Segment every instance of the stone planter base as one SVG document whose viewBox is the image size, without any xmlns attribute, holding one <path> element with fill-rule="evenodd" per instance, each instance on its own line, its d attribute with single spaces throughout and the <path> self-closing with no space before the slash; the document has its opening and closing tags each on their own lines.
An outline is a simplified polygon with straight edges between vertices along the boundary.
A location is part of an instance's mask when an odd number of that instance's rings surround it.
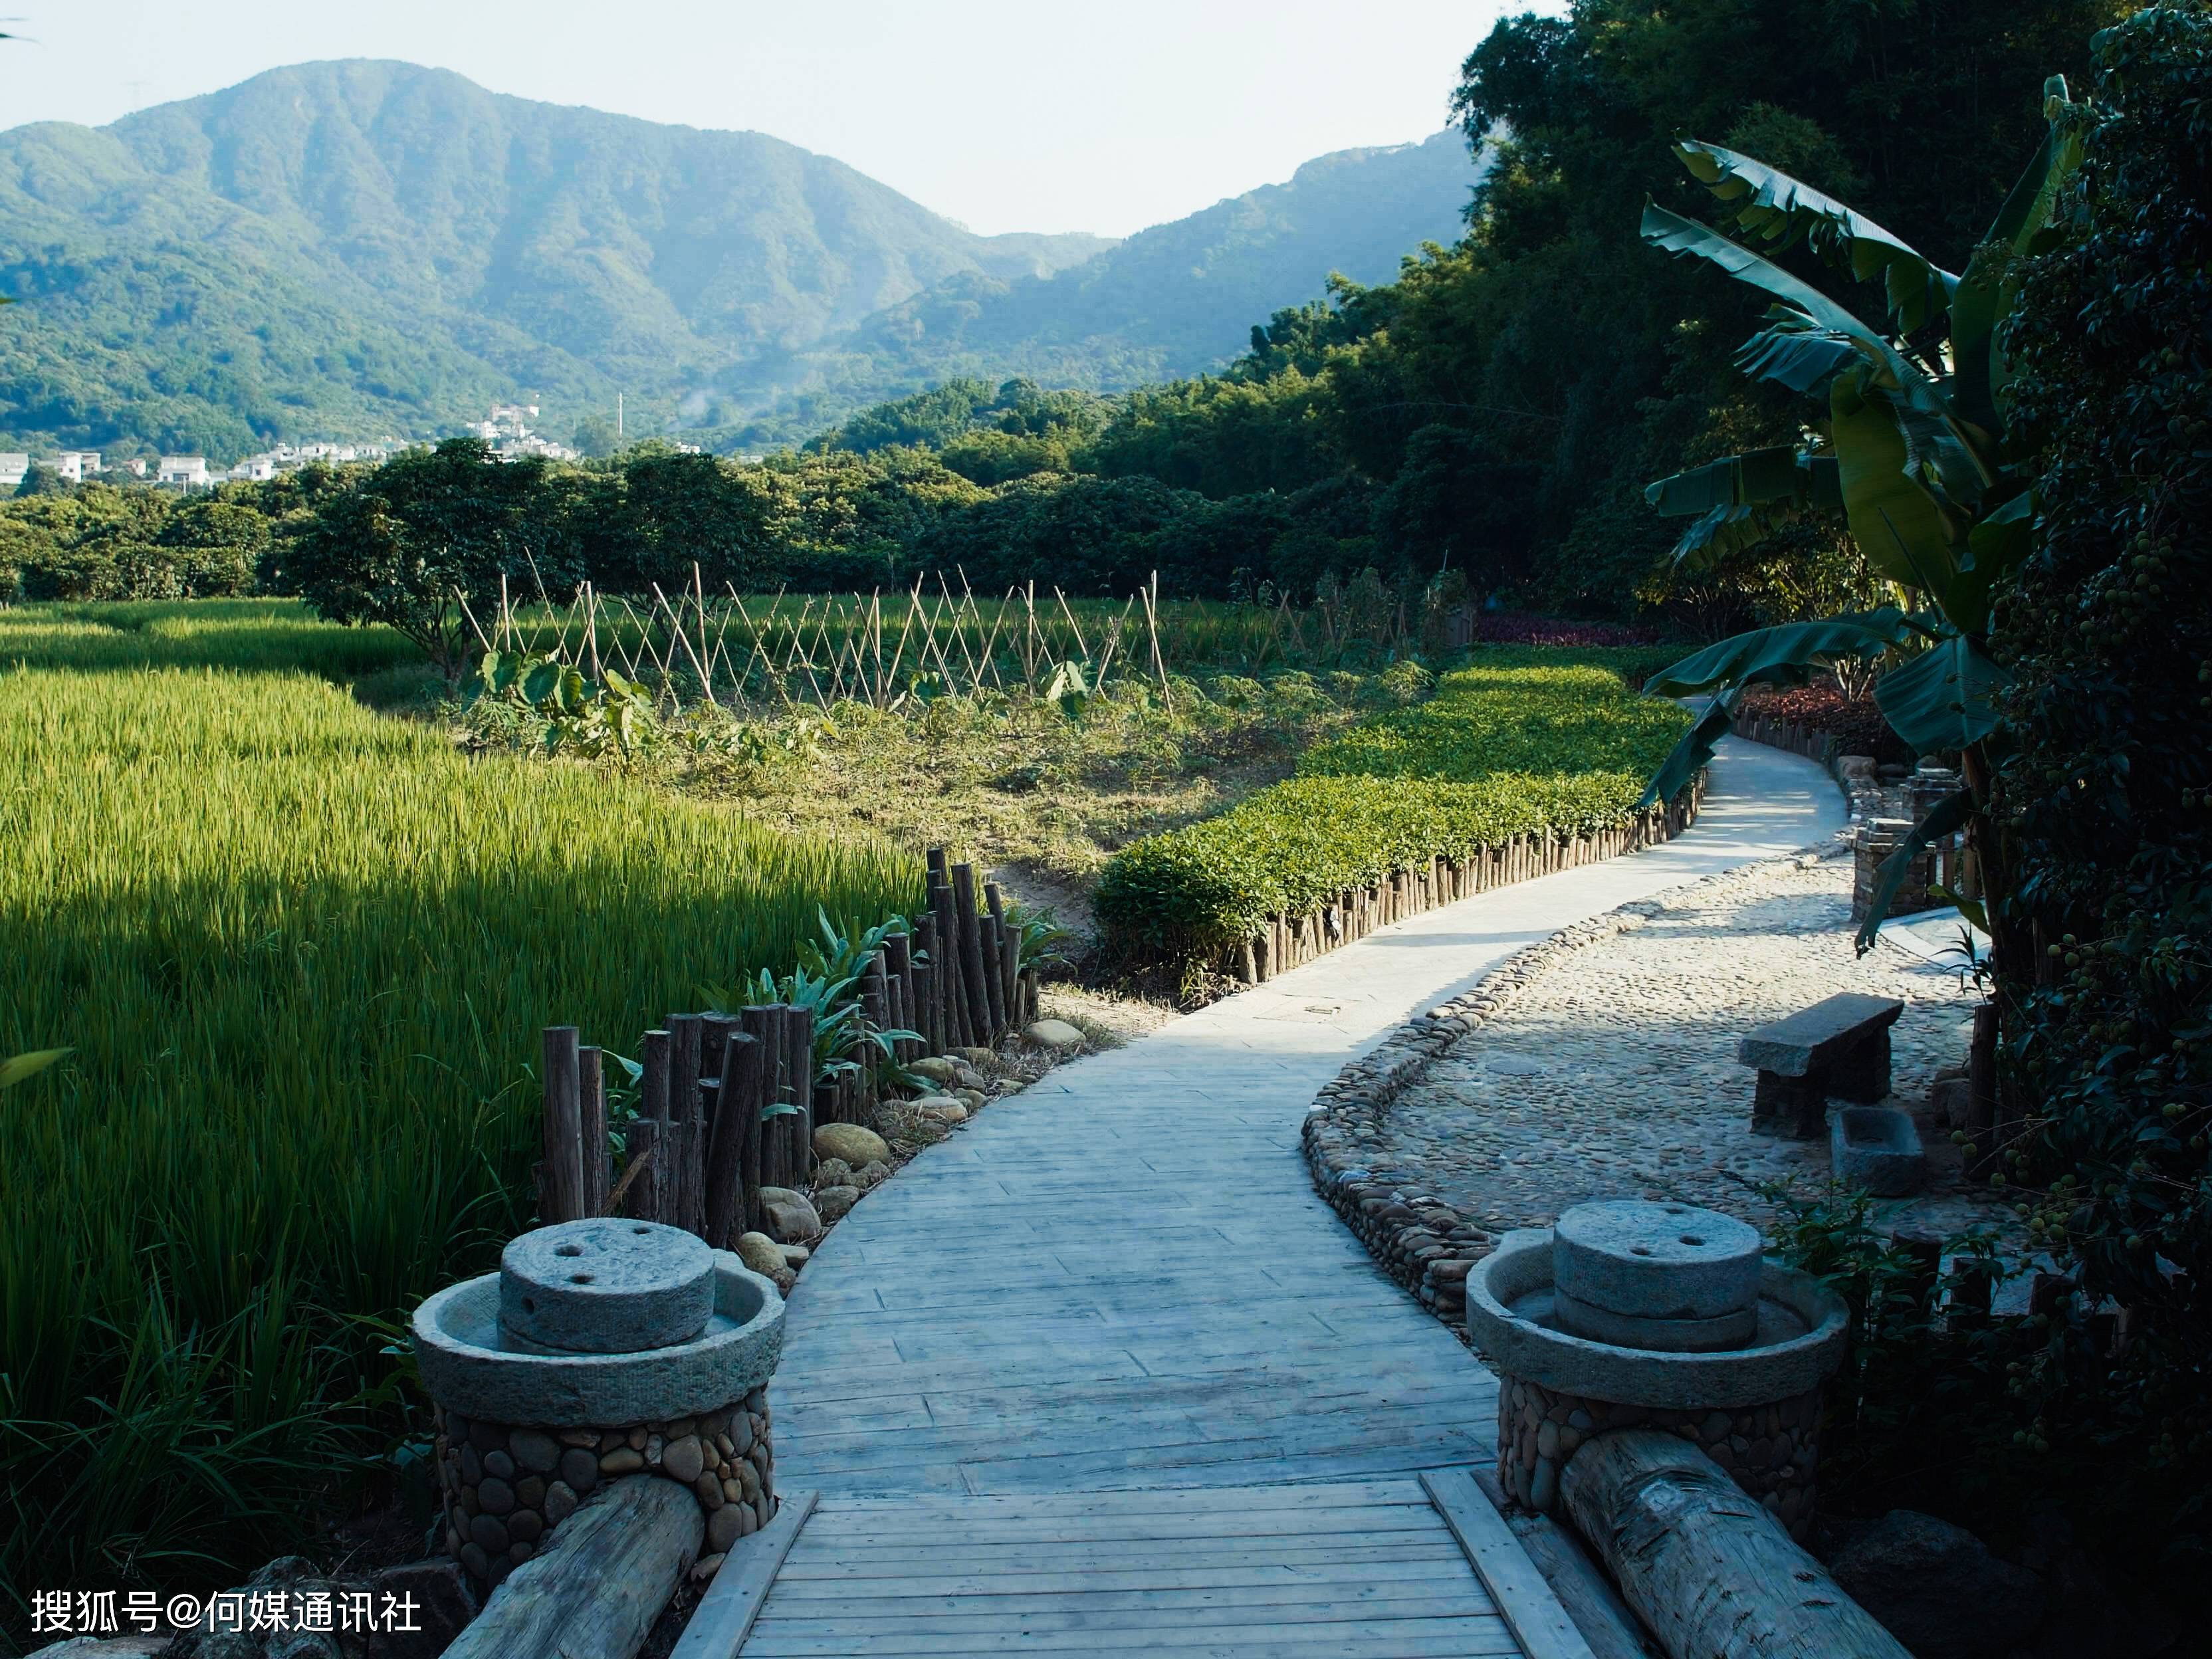
<svg viewBox="0 0 2212 1659">
<path fill-rule="evenodd" d="M 1567 1462 L 1585 1441 L 1601 1432 L 1633 1426 L 1662 1429 L 1696 1445 L 1779 1520 L 1799 1544 L 1808 1541 L 1814 1510 L 1820 1389 L 1765 1405 L 1698 1411 L 1622 1405 L 1552 1390 L 1533 1382 L 1507 1375 L 1500 1377 L 1498 1476 L 1508 1497 L 1529 1509 L 1559 1514 L 1559 1479 Z"/>
<path fill-rule="evenodd" d="M 611 1428 L 541 1429 L 492 1424 L 440 1410 L 436 1448 L 441 1488 L 445 1499 L 447 1551 L 483 1586 L 491 1588 L 537 1553 L 545 1537 L 601 1482 L 638 1472 L 662 1474 L 690 1488 L 707 1516 L 706 1552 L 717 1554 L 772 1519 L 775 1510 L 770 1415 L 764 1384 L 727 1407 L 691 1417 Z"/>
</svg>

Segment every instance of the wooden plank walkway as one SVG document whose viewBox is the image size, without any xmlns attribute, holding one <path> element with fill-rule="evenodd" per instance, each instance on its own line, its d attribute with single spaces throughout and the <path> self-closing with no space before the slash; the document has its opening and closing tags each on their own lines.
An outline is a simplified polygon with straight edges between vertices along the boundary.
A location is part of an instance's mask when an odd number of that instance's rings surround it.
<svg viewBox="0 0 2212 1659">
<path fill-rule="evenodd" d="M 1056 1503 L 1123 1516 L 1122 1535 L 1065 1537 L 1019 1612 L 1071 1619 L 1103 1609 L 1057 1596 L 1159 1593 L 1161 1613 L 1192 1611 L 1173 1598 L 1294 1586 L 1346 1616 L 1297 1620 L 1259 1599 L 1219 1626 L 1184 1621 L 1198 1652 L 1298 1653 L 1302 1627 L 1328 1623 L 1333 1654 L 1516 1651 L 1515 1647 L 1398 1647 L 1411 1624 L 1496 1618 L 1473 1607 L 1468 1565 L 1412 1474 L 1492 1459 L 1496 1382 L 1456 1338 L 1389 1283 L 1311 1189 L 1297 1146 L 1303 1112 L 1338 1067 L 1415 1011 L 1455 994 L 1520 946 L 1631 898 L 1818 840 L 1844 822 L 1833 785 L 1814 763 L 1753 744 L 1725 744 L 1701 823 L 1670 846 L 1494 891 L 1419 917 L 1172 1024 L 1139 1042 L 1063 1067 L 918 1158 L 838 1224 L 801 1278 L 787 1312 L 786 1355 L 773 1387 L 779 1484 L 821 1493 L 744 1653 L 976 1652 L 1049 1644 L 996 1627 L 980 1648 L 938 1620 L 982 1616 L 953 1604 L 1004 1594 L 1005 1558 L 976 1553 L 1028 1543 Z M 1235 1532 L 1234 1516 L 1301 1513 L 1300 1504 L 1341 1512 L 1337 1546 L 1362 1553 L 1334 1565 L 1312 1559 L 1312 1531 Z M 810 1593 L 827 1548 L 858 1546 L 860 1577 L 910 1586 L 892 1595 Z M 1418 1585 L 1445 1611 L 1414 1617 L 1351 1616 L 1358 1583 Z M 807 1640 L 788 1604 L 827 1599 L 856 1620 L 830 1647 L 773 1645 Z M 1203 1544 L 1253 1556 L 1224 1582 L 1176 1558 Z M 1217 1516 L 1200 1532 L 1146 1533 L 1136 1516 Z M 902 1540 L 928 1571 L 897 1575 L 883 1552 Z M 1358 1494 L 1391 1476 L 1395 1496 L 1371 1516 Z M 1127 1565 L 1107 1565 L 1107 1543 L 1128 1546 Z M 1435 1638 L 1474 1639 L 1473 1624 Z"/>
</svg>

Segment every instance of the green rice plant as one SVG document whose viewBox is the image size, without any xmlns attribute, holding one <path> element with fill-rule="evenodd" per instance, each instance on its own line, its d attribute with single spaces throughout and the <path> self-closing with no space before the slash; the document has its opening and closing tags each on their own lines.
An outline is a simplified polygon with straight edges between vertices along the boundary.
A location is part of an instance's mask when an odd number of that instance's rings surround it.
<svg viewBox="0 0 2212 1659">
<path fill-rule="evenodd" d="M 304 1520 L 335 1512 L 364 1464 L 407 1427 L 381 1332 L 430 1289 L 486 1265 L 528 1216 L 538 1114 L 530 1062 L 541 1026 L 563 1022 L 619 1050 L 713 978 L 729 982 L 794 961 L 825 914 L 857 933 L 921 890 L 921 862 L 876 842 L 784 836 L 728 809 L 672 797 L 614 769 L 463 751 L 432 726 L 380 718 L 309 673 L 128 668 L 104 641 L 51 618 L 69 668 L 0 668 L 0 1056 L 67 1045 L 75 1053 L 0 1096 L 9 1156 L 0 1161 L 0 1583 L 14 1599 L 35 1589 L 135 1584 L 204 1590 L 299 1540 Z M 158 616 L 143 630 L 104 630 L 166 657 Z M 21 1600 L 0 1604 L 0 1643 L 21 1630 Z M 268 618 L 247 617 L 248 657 L 269 648 Z"/>
<path fill-rule="evenodd" d="M 1479 647 L 1468 666 L 1443 675 L 1433 698 L 1375 717 L 1307 751 L 1295 775 L 1215 817 L 1131 843 L 1108 861 L 1094 898 L 1109 951 L 1131 963 L 1221 963 L 1273 915 L 1304 915 L 1342 893 L 1442 856 L 1460 860 L 1526 835 L 1572 837 L 1622 823 L 1632 817 L 1650 769 L 1670 750 L 1688 721 L 1677 706 L 1637 698 L 1623 680 L 1634 650 Z"/>
<path fill-rule="evenodd" d="M 87 671 L 134 670 L 163 666 L 225 668 L 249 672 L 297 671 L 349 681 L 422 664 L 419 648 L 387 628 L 347 628 L 320 621 L 297 600 L 248 599 L 173 601 L 72 603 L 0 607 L 0 665 Z"/>
</svg>

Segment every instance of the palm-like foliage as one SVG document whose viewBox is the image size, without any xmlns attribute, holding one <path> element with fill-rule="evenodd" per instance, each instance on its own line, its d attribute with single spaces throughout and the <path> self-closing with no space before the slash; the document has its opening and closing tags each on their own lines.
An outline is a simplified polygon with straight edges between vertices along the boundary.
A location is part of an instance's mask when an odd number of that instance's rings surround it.
<svg viewBox="0 0 2212 1659">
<path fill-rule="evenodd" d="M 1917 827 L 1888 866 L 1859 944 L 1866 949 L 1911 857 L 1936 836 L 1978 826 L 1990 779 L 1988 745 L 2008 675 L 1986 649 L 1992 599 L 2029 550 L 2034 514 L 2027 476 L 2008 448 L 2005 430 L 2010 375 L 2000 331 L 2013 303 L 2013 264 L 2048 234 L 2055 192 L 2081 157 L 2081 112 L 2057 78 L 2046 85 L 2047 135 L 1962 276 L 1940 267 L 1871 219 L 1760 162 L 1717 146 L 1688 141 L 1675 147 L 1687 170 L 1731 205 L 1741 241 L 1647 201 L 1642 236 L 1668 252 L 1705 258 L 1776 301 L 1737 358 L 1745 373 L 1826 401 L 1826 434 L 1805 449 L 1771 448 L 1729 458 L 1653 483 L 1646 496 L 1662 514 L 1692 518 L 1673 556 L 1696 569 L 1803 516 L 1842 514 L 1871 568 L 1902 591 L 1911 607 L 1754 630 L 1720 642 L 1662 672 L 1645 688 L 1654 695 L 1714 694 L 1711 706 L 1653 780 L 1646 800 L 1670 796 L 1710 757 L 1747 686 L 1804 684 L 1820 668 L 1884 662 L 1875 695 L 1887 723 L 1917 751 L 1962 753 L 1966 787 Z M 1863 282 L 1881 281 L 1887 322 L 1879 327 L 1744 241 L 1777 251 L 1801 242 Z"/>
</svg>

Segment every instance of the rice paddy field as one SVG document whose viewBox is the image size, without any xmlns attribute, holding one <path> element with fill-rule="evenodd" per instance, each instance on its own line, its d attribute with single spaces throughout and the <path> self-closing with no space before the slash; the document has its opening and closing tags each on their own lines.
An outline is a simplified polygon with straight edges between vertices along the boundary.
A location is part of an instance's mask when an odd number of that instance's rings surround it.
<svg viewBox="0 0 2212 1659">
<path fill-rule="evenodd" d="M 568 1022 L 617 1051 L 706 984 L 791 960 L 817 913 L 873 922 L 921 885 L 919 860 L 865 836 L 810 837 L 768 829 L 729 807 L 676 798 L 617 769 L 464 752 L 439 726 L 377 714 L 350 688 L 381 675 L 420 672 L 395 635 L 325 627 L 283 605 L 244 604 L 0 610 L 1 1054 L 68 1046 L 66 1060 L 0 1096 L 0 1650 L 21 1635 L 32 1589 L 225 1585 L 356 1503 L 409 1428 L 401 1361 L 386 1351 L 414 1300 L 458 1274 L 479 1269 L 528 1218 L 538 1029 Z"/>
</svg>

